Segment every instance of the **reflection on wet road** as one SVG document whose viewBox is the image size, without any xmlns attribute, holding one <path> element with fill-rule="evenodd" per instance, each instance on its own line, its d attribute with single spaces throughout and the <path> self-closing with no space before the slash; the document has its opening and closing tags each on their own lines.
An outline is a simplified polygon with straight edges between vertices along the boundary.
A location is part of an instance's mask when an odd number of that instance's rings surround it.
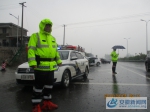
<svg viewBox="0 0 150 112">
<path fill-rule="evenodd" d="M 105 112 L 109 111 L 114 112 L 118 112 L 122 111 L 124 112 L 128 111 L 133 112 L 148 112 L 150 111 L 149 107 L 147 110 L 108 110 L 106 108 L 106 101 L 105 96 L 110 95 L 124 95 L 129 96 L 133 95 L 136 96 L 147 97 L 148 105 L 147 103 L 148 108 L 150 104 L 149 98 L 150 100 L 150 73 L 147 73 L 145 69 L 144 63 L 136 63 L 122 62 L 118 62 L 116 69 L 117 73 L 114 77 L 112 74 L 111 68 L 112 64 L 103 64 L 102 63 L 100 67 L 90 67 L 90 72 L 89 76 L 87 80 L 83 80 L 82 78 L 75 79 L 71 84 L 69 88 L 65 89 L 63 88 L 59 85 L 58 84 L 54 86 L 53 93 L 53 102 L 57 104 L 58 104 L 59 108 L 58 109 L 53 111 L 54 112 Z M 16 70 L 12 69 L 10 69 L 4 74 L 0 73 L 0 108 L 1 112 L 10 112 L 10 108 L 12 112 L 30 112 L 31 108 L 31 103 L 30 98 L 31 100 L 32 87 L 27 87 L 17 86 L 15 83 L 15 78 L 13 72 Z"/>
</svg>

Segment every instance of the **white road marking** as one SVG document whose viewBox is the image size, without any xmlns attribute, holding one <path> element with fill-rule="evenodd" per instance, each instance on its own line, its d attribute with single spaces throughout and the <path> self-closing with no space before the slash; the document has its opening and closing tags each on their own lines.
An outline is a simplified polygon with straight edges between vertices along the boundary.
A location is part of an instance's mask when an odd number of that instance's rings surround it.
<svg viewBox="0 0 150 112">
<path fill-rule="evenodd" d="M 125 83 L 87 83 L 77 82 L 72 83 L 74 84 L 78 84 L 81 85 L 79 84 L 85 85 L 83 84 L 87 85 L 85 84 L 92 85 L 115 85 L 126 86 L 130 86 L 128 85 L 133 86 L 150 86 L 150 84 L 139 84 Z"/>
<path fill-rule="evenodd" d="M 114 85 L 127 86 L 150 86 L 150 84 L 140 84 L 126 83 L 88 83 L 84 82 L 86 83 L 80 82 L 75 82 L 71 84 L 75 84 L 80 85 L 80 84 L 84 85 L 88 84 L 89 85 L 112 85 L 110 86 Z M 140 76 L 145 78 L 150 79 L 150 78 L 147 77 L 141 74 L 129 69 L 122 66 L 121 67 L 136 74 Z M 111 69 L 104 69 L 102 70 L 97 70 L 100 71 L 111 71 Z M 111 72 L 106 72 L 111 74 L 113 73 Z M 118 71 L 116 75 L 119 73 Z"/>
<path fill-rule="evenodd" d="M 145 78 L 150 79 L 150 78 L 147 77 L 134 71 L 133 71 L 122 66 L 121 67 L 123 68 L 136 74 L 140 76 Z"/>
<path fill-rule="evenodd" d="M 143 68 L 132 66 L 128 65 L 128 67 L 136 68 L 139 69 L 143 70 Z M 122 64 L 119 65 L 124 66 Z M 142 66 L 141 65 L 141 67 L 142 67 Z"/>
</svg>

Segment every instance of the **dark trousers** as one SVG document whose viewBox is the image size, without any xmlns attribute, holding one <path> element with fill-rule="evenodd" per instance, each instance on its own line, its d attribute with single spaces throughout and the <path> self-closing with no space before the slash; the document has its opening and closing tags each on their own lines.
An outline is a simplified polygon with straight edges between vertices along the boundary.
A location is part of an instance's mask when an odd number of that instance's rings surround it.
<svg viewBox="0 0 150 112">
<path fill-rule="evenodd" d="M 34 71 L 35 79 L 33 88 L 32 99 L 32 103 L 33 105 L 41 103 L 42 100 L 51 100 L 52 96 L 51 94 L 53 86 L 54 80 L 54 71 L 42 71 L 36 70 Z"/>
<path fill-rule="evenodd" d="M 112 72 L 115 73 L 116 72 L 116 68 L 117 62 L 113 62 L 112 68 Z"/>
</svg>

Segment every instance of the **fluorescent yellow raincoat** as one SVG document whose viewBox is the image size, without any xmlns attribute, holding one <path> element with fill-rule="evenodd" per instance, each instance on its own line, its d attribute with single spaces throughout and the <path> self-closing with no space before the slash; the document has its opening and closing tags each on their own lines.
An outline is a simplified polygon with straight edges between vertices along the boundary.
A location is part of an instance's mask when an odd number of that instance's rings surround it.
<svg viewBox="0 0 150 112">
<path fill-rule="evenodd" d="M 120 55 L 115 52 L 117 51 L 113 51 L 112 50 L 111 55 L 112 62 L 117 62 L 118 60 L 118 56 Z"/>
<path fill-rule="evenodd" d="M 39 25 L 39 30 L 41 30 L 37 33 L 33 33 L 30 38 L 28 45 L 28 60 L 29 66 L 37 66 L 36 70 L 47 71 L 52 71 L 57 69 L 57 64 L 63 63 L 62 62 L 60 58 L 59 54 L 57 50 L 57 46 L 56 39 L 52 36 L 50 32 L 48 32 L 44 31 L 45 25 L 48 24 L 52 25 L 52 23 L 49 19 L 45 19 L 41 21 Z M 43 60 L 41 61 L 37 62 L 37 58 L 38 56 L 38 60 Z"/>
</svg>

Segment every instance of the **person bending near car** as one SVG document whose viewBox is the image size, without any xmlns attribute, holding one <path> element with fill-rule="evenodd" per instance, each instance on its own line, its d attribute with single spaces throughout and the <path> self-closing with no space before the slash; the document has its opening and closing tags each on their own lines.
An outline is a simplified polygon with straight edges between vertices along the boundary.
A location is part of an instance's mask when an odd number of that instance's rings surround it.
<svg viewBox="0 0 150 112">
<path fill-rule="evenodd" d="M 113 63 L 112 68 L 112 73 L 113 75 L 117 74 L 116 69 L 116 67 L 117 63 L 119 54 L 116 53 L 116 49 L 113 49 L 112 53 L 111 51 L 111 59 Z"/>
<path fill-rule="evenodd" d="M 57 64 L 59 66 L 61 66 L 62 62 L 60 58 L 60 56 L 57 50 L 57 43 L 55 38 L 51 35 L 52 27 L 52 22 L 48 19 L 44 19 L 40 22 L 39 26 L 39 30 L 41 30 L 37 33 L 33 33 L 30 38 L 29 40 L 28 47 L 28 62 L 30 67 L 34 68 L 34 74 L 35 78 L 34 83 L 32 97 L 32 101 L 33 107 L 32 112 L 42 112 L 42 110 L 53 110 L 58 108 L 59 107 L 55 104 L 51 102 L 52 95 L 51 94 L 53 86 L 54 78 L 54 72 L 57 68 Z"/>
<path fill-rule="evenodd" d="M 7 60 L 3 61 L 1 67 L 1 71 L 6 71 L 6 69 L 7 61 L 5 61 Z"/>
</svg>

